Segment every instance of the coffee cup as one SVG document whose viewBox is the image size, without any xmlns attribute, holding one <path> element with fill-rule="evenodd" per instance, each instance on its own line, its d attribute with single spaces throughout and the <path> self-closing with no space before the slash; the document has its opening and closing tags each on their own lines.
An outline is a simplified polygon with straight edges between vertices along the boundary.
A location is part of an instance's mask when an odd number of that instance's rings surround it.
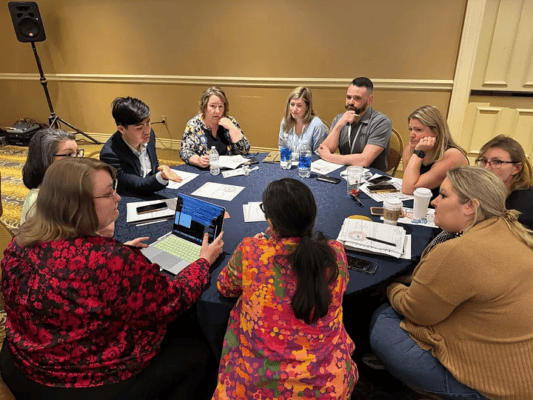
<svg viewBox="0 0 533 400">
<path fill-rule="evenodd" d="M 383 206 L 384 204 L 384 211 L 383 215 L 385 224 L 397 225 L 397 222 L 400 216 L 402 205 L 402 201 L 396 198 L 392 198 L 384 201 Z"/>
<path fill-rule="evenodd" d="M 350 194 L 352 189 L 359 189 L 360 184 L 363 174 L 364 170 L 364 166 L 349 166 L 346 171 L 347 189 L 347 193 Z"/>
<path fill-rule="evenodd" d="M 414 192 L 414 202 L 413 219 L 422 219 L 426 217 L 427 212 L 430 201 L 432 197 L 432 193 L 430 189 L 424 188 L 417 188 Z"/>
</svg>

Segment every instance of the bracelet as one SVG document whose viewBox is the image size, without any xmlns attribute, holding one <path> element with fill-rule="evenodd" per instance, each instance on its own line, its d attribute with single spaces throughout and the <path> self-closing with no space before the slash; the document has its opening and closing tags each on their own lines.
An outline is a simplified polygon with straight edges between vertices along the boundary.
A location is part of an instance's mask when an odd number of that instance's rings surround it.
<svg viewBox="0 0 533 400">
<path fill-rule="evenodd" d="M 421 150 L 416 150 L 416 148 L 413 152 L 413 154 L 414 154 L 421 158 L 421 159 L 425 158 L 426 154 L 425 152 Z"/>
</svg>

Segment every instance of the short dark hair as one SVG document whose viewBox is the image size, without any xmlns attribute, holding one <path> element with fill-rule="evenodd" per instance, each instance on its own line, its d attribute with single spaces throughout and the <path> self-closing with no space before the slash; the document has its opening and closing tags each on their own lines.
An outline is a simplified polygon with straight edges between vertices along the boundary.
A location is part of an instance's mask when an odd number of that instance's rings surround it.
<svg viewBox="0 0 533 400">
<path fill-rule="evenodd" d="M 332 300 L 329 284 L 337 279 L 339 272 L 334 251 L 329 245 L 326 236 L 313 230 L 317 214 L 317 206 L 312 192 L 303 182 L 290 178 L 284 178 L 277 181 L 270 182 L 263 193 L 263 205 L 265 214 L 270 220 L 275 230 L 280 237 L 300 237 L 301 239 L 298 245 L 288 257 L 289 264 L 296 277 L 296 289 L 292 299 L 291 304 L 297 318 L 304 320 L 308 324 L 315 322 L 320 318 L 326 315 Z"/>
<path fill-rule="evenodd" d="M 357 77 L 356 79 L 355 77 L 351 83 L 351 85 L 358 87 L 365 87 L 367 90 L 368 95 L 373 93 L 373 84 L 371 80 L 369 78 L 365 77 Z"/>
<path fill-rule="evenodd" d="M 122 126 L 126 128 L 130 125 L 140 124 L 145 119 L 150 116 L 150 108 L 145 103 L 138 99 L 130 97 L 117 97 L 112 103 L 112 114 L 117 126 Z"/>
<path fill-rule="evenodd" d="M 48 128 L 41 130 L 34 134 L 29 144 L 27 160 L 23 167 L 22 173 L 24 185 L 29 189 L 34 189 L 41 185 L 44 177 L 45 173 L 54 160 L 54 157 L 58 150 L 59 144 L 71 140 L 75 140 L 75 134 L 58 129 Z"/>
</svg>

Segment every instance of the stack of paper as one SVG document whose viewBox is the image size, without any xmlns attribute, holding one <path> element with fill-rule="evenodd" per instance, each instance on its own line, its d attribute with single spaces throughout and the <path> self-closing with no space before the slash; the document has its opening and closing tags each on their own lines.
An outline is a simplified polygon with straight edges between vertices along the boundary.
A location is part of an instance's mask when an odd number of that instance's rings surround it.
<svg viewBox="0 0 533 400">
<path fill-rule="evenodd" d="M 414 199 L 414 195 L 409 195 L 402 193 L 401 188 L 402 190 L 402 179 L 397 178 L 393 178 L 385 183 L 390 184 L 394 186 L 400 191 L 391 193 L 372 193 L 367 189 L 368 183 L 363 184 L 360 188 L 362 192 L 366 194 L 375 201 L 382 202 L 387 199 L 396 198 L 403 201 L 406 200 L 410 200 Z"/>
<path fill-rule="evenodd" d="M 226 155 L 222 155 L 220 156 L 219 157 L 219 164 L 220 168 L 223 168 L 234 169 L 243 164 L 249 161 L 249 159 L 241 155 L 236 155 L 230 156 Z"/>
<path fill-rule="evenodd" d="M 244 222 L 255 222 L 266 221 L 265 215 L 260 207 L 261 202 L 250 202 L 247 204 L 243 204 Z"/>
<path fill-rule="evenodd" d="M 406 239 L 406 233 L 404 228 L 402 227 L 369 221 L 346 218 L 344 222 L 337 239 L 339 242 L 343 243 L 346 248 L 350 250 L 366 252 L 400 258 L 403 252 Z"/>
</svg>

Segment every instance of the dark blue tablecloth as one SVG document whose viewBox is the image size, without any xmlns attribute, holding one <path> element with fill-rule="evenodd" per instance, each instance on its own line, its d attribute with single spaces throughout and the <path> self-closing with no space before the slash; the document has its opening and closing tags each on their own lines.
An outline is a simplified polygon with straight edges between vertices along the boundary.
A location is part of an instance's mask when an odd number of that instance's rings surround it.
<svg viewBox="0 0 533 400">
<path fill-rule="evenodd" d="M 207 337 L 216 355 L 219 357 L 230 311 L 236 299 L 228 299 L 221 296 L 216 287 L 216 281 L 218 274 L 242 239 L 266 230 L 268 226 L 266 222 L 245 223 L 242 205 L 251 202 L 262 201 L 262 194 L 266 186 L 270 181 L 287 177 L 302 180 L 313 191 L 318 207 L 318 217 L 315 229 L 324 232 L 329 238 L 336 238 L 345 218 L 351 215 L 365 215 L 378 222 L 380 217 L 370 216 L 370 206 L 381 206 L 361 192 L 360 199 L 365 207 L 360 207 L 347 193 L 344 179 L 338 185 L 316 180 L 315 173 L 308 179 L 298 177 L 298 170 L 295 166 L 290 170 L 282 170 L 278 164 L 260 162 L 256 171 L 251 172 L 249 176 L 241 176 L 226 178 L 221 175 L 211 176 L 208 170 L 202 170 L 187 165 L 178 167 L 178 170 L 199 173 L 198 177 L 177 190 L 167 189 L 148 197 L 129 194 L 123 195 L 119 207 L 120 215 L 116 222 L 115 237 L 122 242 L 136 237 L 149 236 L 151 242 L 172 230 L 172 220 L 137 227 L 126 222 L 126 203 L 133 201 L 176 197 L 178 193 L 190 194 L 209 181 L 245 187 L 231 202 L 211 199 L 206 200 L 220 205 L 226 208 L 230 216 L 224 223 L 224 253 L 214 266 L 210 283 L 201 296 L 197 305 L 198 316 Z M 375 275 L 368 275 L 350 270 L 350 279 L 346 295 L 358 294 L 384 284 L 413 267 L 413 261 L 409 260 L 400 260 L 389 257 L 357 253 L 357 257 L 378 262 L 378 268 Z M 423 250 L 437 231 L 433 229 L 405 224 L 406 233 L 412 235 L 412 252 L 413 260 L 418 259 Z M 338 178 L 344 167 L 329 174 Z M 256 156 L 261 161 L 264 157 L 264 153 Z M 403 204 L 412 208 L 412 201 Z"/>
</svg>

